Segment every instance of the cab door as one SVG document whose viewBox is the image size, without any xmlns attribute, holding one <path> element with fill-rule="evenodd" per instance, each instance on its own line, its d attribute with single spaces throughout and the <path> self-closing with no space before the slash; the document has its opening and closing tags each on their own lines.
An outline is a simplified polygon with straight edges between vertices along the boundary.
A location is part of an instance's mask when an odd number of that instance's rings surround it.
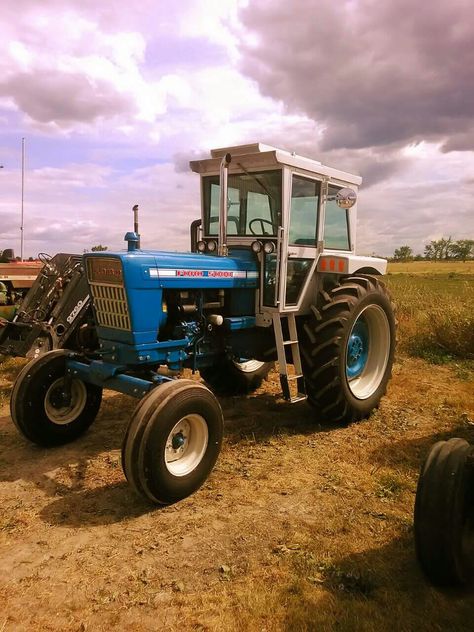
<svg viewBox="0 0 474 632">
<path fill-rule="evenodd" d="M 282 242 L 280 266 L 280 311 L 289 312 L 298 311 L 303 299 L 305 289 L 309 283 L 315 271 L 320 252 L 318 245 L 319 224 L 321 203 L 327 184 L 322 180 L 294 173 L 291 176 L 291 191 L 288 208 L 287 222 L 288 230 L 284 231 Z"/>
</svg>

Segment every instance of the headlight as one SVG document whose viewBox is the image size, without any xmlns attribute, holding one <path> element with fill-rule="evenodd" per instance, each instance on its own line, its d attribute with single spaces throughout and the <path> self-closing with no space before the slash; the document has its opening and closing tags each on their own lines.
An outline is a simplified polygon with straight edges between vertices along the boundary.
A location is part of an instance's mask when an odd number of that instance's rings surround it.
<svg viewBox="0 0 474 632">
<path fill-rule="evenodd" d="M 258 253 L 261 252 L 262 248 L 262 243 L 259 241 L 255 241 L 251 244 L 251 248 L 254 253 Z"/>
<path fill-rule="evenodd" d="M 205 242 L 201 240 L 202 241 L 198 241 L 197 246 L 197 250 L 200 252 L 204 252 L 206 248 L 206 244 Z"/>
<path fill-rule="evenodd" d="M 211 240 L 207 242 L 207 248 L 209 252 L 213 252 L 216 250 L 217 246 L 217 244 L 215 240 Z"/>
<path fill-rule="evenodd" d="M 272 242 L 266 242 L 264 245 L 264 251 L 266 254 L 270 254 L 274 252 L 275 250 L 275 244 Z"/>
</svg>

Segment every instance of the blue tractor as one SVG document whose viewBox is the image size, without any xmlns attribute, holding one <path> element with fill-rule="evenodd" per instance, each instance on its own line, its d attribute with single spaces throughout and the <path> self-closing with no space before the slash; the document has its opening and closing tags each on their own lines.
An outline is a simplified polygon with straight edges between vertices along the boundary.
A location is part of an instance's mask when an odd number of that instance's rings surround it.
<svg viewBox="0 0 474 632">
<path fill-rule="evenodd" d="M 85 253 L 83 262 L 92 301 L 94 327 L 98 342 L 96 348 L 79 350 L 56 349 L 38 356 L 19 374 L 11 396 L 12 421 L 27 438 L 43 447 L 67 443 L 82 434 L 97 416 L 104 387 L 139 399 L 123 440 L 122 461 L 125 475 L 135 489 L 154 503 L 169 504 L 190 495 L 206 480 L 218 457 L 223 437 L 223 415 L 215 394 L 239 395 L 256 389 L 277 360 L 284 399 L 295 403 L 306 399 L 315 409 L 315 420 L 346 424 L 368 416 L 384 395 L 391 372 L 395 342 L 395 321 L 390 296 L 378 277 L 386 270 L 386 260 L 355 255 L 357 191 L 361 178 L 286 151 L 259 144 L 212 150 L 210 158 L 190 162 L 191 169 L 201 176 L 202 218 L 192 224 L 192 252 L 175 253 L 141 249 L 137 217 L 134 232 L 126 233 L 127 251 Z M 199 371 L 207 386 L 194 380 L 175 378 L 184 367 Z"/>
</svg>

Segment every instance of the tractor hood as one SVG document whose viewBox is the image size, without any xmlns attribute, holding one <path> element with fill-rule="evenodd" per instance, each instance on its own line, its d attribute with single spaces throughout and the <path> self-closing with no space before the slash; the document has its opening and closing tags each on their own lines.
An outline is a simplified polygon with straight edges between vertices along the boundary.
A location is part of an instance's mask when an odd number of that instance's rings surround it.
<svg viewBox="0 0 474 632">
<path fill-rule="evenodd" d="M 113 253 L 103 252 L 84 255 L 89 282 L 93 284 L 104 284 L 121 285 L 125 283 L 127 290 L 134 288 L 150 289 L 163 288 L 189 289 L 206 288 L 252 288 L 257 287 L 258 271 L 255 255 L 246 249 L 236 249 L 227 257 L 222 257 L 193 253 L 175 253 L 162 251 L 140 250 Z"/>
<path fill-rule="evenodd" d="M 107 339 L 135 345 L 156 344 L 157 330 L 168 318 L 163 308 L 163 291 L 170 289 L 192 290 L 209 289 L 257 288 L 259 275 L 255 255 L 247 250 L 236 249 L 227 257 L 189 253 L 176 253 L 142 250 L 111 253 L 107 252 L 87 253 L 84 257 L 88 280 L 92 295 L 99 336 L 103 340 Z"/>
</svg>

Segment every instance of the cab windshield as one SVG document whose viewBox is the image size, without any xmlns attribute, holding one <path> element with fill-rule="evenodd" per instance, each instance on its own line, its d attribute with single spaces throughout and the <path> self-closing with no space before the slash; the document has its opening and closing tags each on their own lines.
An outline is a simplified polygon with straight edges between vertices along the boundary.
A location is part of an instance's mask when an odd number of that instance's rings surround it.
<svg viewBox="0 0 474 632">
<path fill-rule="evenodd" d="M 228 174 L 228 192 L 227 235 L 232 236 L 276 236 L 278 228 L 281 224 L 282 176 L 282 170 L 275 170 L 251 173 L 235 174 Z M 203 178 L 203 194 L 204 204 L 205 234 L 210 236 L 217 235 L 219 223 L 219 199 L 220 193 L 219 176 L 208 176 Z"/>
</svg>

